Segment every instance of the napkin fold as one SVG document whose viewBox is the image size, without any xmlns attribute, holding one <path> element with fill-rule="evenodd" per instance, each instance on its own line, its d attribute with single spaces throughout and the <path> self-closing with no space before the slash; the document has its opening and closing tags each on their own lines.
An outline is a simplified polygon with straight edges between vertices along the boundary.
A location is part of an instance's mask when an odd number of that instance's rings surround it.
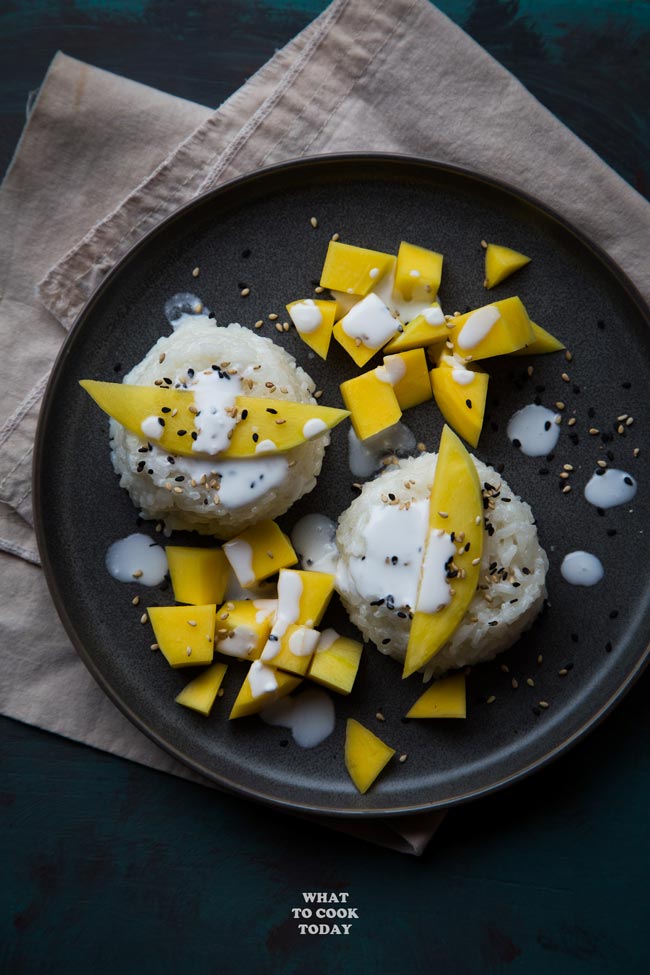
<svg viewBox="0 0 650 975">
<path fill-rule="evenodd" d="M 151 89 L 58 54 L 49 69 L 0 192 L 0 378 L 8 420 L 0 427 L 0 710 L 4 714 L 162 770 L 203 782 L 139 733 L 103 694 L 74 652 L 53 609 L 39 565 L 31 517 L 31 461 L 36 420 L 51 364 L 69 327 L 97 285 L 125 252 L 155 225 L 199 193 L 259 167 L 299 156 L 354 150 L 392 151 L 427 157 L 479 170 L 530 191 L 576 224 L 623 267 L 645 297 L 650 299 L 650 267 L 645 256 L 650 228 L 650 205 L 528 93 L 519 82 L 426 0 L 337 0 L 215 111 Z M 322 822 L 405 852 L 420 854 L 442 818 L 439 814 L 351 824 L 319 818 Z"/>
</svg>

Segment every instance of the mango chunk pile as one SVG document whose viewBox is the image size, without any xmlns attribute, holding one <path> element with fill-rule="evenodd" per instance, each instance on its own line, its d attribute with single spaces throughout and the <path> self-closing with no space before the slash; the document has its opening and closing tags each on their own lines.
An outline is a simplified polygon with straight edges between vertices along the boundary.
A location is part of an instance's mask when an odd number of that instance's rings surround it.
<svg viewBox="0 0 650 975">
<path fill-rule="evenodd" d="M 341 383 L 340 391 L 357 437 L 365 441 L 399 422 L 403 411 L 433 399 L 446 422 L 473 447 L 477 447 L 483 425 L 489 377 L 474 362 L 501 355 L 543 354 L 565 348 L 561 342 L 532 321 L 520 297 L 511 296 L 462 314 L 444 315 L 438 298 L 444 259 L 439 252 L 402 240 L 396 255 L 334 240 L 329 242 L 319 286 L 332 294 L 332 301 L 304 299 L 286 305 L 301 338 L 325 359 L 332 336 L 361 370 L 381 351 L 383 364 Z M 530 258 L 510 248 L 485 241 L 485 286 L 490 289 L 530 262 Z M 434 364 L 427 368 L 425 354 Z"/>
<path fill-rule="evenodd" d="M 317 629 L 334 594 L 334 575 L 291 568 L 298 560 L 290 541 L 275 522 L 263 521 L 216 549 L 169 545 L 166 549 L 175 600 L 182 605 L 149 607 L 148 614 L 156 639 L 153 647 L 160 650 L 172 668 L 207 667 L 176 696 L 177 703 L 208 716 L 219 693 L 228 664 L 213 660 L 215 653 L 250 664 L 230 713 L 232 719 L 257 713 L 295 689 L 304 677 L 345 696 L 352 690 L 360 664 L 362 644 L 328 629 L 322 632 Z M 271 587 L 269 598 L 223 600 L 231 570 L 245 590 L 277 575 L 277 587 Z"/>
</svg>

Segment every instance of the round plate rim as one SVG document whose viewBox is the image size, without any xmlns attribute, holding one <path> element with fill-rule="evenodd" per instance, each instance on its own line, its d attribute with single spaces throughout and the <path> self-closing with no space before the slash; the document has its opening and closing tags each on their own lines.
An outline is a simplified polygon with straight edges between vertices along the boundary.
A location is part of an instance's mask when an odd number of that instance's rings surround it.
<svg viewBox="0 0 650 975">
<path fill-rule="evenodd" d="M 66 363 L 71 345 L 98 301 L 122 271 L 153 238 L 189 213 L 247 185 L 295 170 L 349 164 L 380 164 L 426 169 L 439 173 L 448 173 L 505 193 L 536 209 L 570 233 L 604 265 L 650 325 L 650 309 L 634 284 L 607 252 L 557 211 L 528 192 L 512 184 L 481 172 L 445 162 L 398 153 L 364 152 L 347 152 L 296 158 L 246 173 L 199 195 L 167 216 L 126 252 L 98 285 L 75 319 L 55 359 L 44 393 L 35 436 L 32 482 L 34 528 L 43 571 L 54 606 L 77 653 L 100 687 L 131 723 L 175 759 L 227 792 L 295 813 L 345 819 L 386 818 L 443 810 L 499 791 L 529 776 L 563 754 L 596 728 L 628 692 L 650 661 L 650 642 L 607 700 L 570 735 L 537 759 L 489 784 L 450 797 L 397 807 L 365 809 L 345 806 L 331 807 L 285 799 L 230 780 L 181 751 L 133 711 L 105 676 L 77 633 L 75 626 L 67 611 L 64 597 L 57 583 L 55 569 L 48 550 L 43 503 L 43 455 L 46 429 L 54 393 Z"/>
</svg>

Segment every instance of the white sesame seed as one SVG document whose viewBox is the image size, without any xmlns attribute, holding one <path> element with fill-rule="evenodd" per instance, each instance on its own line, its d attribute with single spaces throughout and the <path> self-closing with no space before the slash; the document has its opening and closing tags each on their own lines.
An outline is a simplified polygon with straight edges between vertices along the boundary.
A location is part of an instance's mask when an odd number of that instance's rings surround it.
<svg viewBox="0 0 650 975">
<path fill-rule="evenodd" d="M 193 278 L 198 278 L 198 277 L 200 273 L 200 269 L 198 266 L 193 269 L 192 274 Z"/>
<path fill-rule="evenodd" d="M 140 619 L 140 623 L 144 625 L 148 622 L 148 617 L 147 613 L 143 613 Z"/>
<path fill-rule="evenodd" d="M 240 295 L 243 297 L 247 297 L 250 293 L 250 288 L 246 287 L 242 289 L 241 288 Z"/>
<path fill-rule="evenodd" d="M 399 756 L 399 761 L 400 763 L 404 763 L 407 759 L 408 755 L 405 753 Z"/>
<path fill-rule="evenodd" d="M 137 606 L 138 605 L 140 601 L 140 597 L 136 595 L 132 600 L 132 604 L 133 606 Z"/>
<path fill-rule="evenodd" d="M 310 223 L 313 229 L 317 228 L 318 224 L 317 218 L 313 215 L 310 219 Z"/>
</svg>

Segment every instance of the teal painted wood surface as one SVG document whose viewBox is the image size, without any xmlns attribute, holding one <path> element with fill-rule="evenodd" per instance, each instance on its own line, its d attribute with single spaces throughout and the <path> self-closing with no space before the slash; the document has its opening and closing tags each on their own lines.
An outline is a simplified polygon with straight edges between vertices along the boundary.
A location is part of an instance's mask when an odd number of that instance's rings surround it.
<svg viewBox="0 0 650 975">
<path fill-rule="evenodd" d="M 556 764 L 508 791 L 452 812 L 422 861 L 406 858 L 8 721 L 0 719 L 0 973 L 233 973 L 305 975 L 392 972 L 436 975 L 510 972 L 514 975 L 637 975 L 648 971 L 647 896 L 647 812 L 650 795 L 650 737 L 647 675 L 605 724 Z M 6 166 L 22 126 L 27 92 L 37 87 L 55 49 L 208 105 L 217 105 L 326 5 L 322 0 L 194 0 L 5 1 L 0 10 L 0 170 Z M 636 0 L 441 0 L 439 6 L 521 79 L 531 91 L 643 193 L 649 186 L 647 94 L 650 4 Z M 291 913 L 305 890 L 347 891 L 359 914 L 348 937 L 301 937 Z"/>
</svg>

